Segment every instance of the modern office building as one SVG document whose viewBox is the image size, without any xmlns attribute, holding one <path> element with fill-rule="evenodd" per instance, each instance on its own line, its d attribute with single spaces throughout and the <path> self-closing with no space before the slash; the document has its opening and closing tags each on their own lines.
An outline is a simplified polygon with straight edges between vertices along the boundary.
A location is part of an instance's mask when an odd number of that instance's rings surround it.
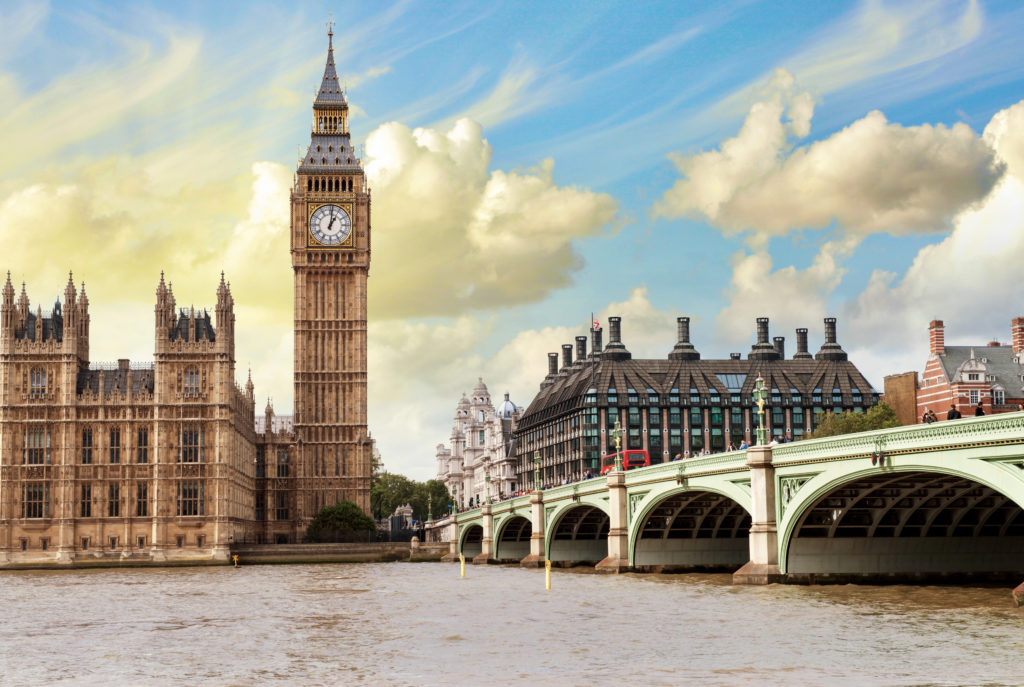
<svg viewBox="0 0 1024 687">
<path fill-rule="evenodd" d="M 797 439 L 814 429 L 816 413 L 849 411 L 860 412 L 878 403 L 878 395 L 837 342 L 835 318 L 824 319 L 824 343 L 815 355 L 807 350 L 807 329 L 796 329 L 796 352 L 787 359 L 783 336 L 769 340 L 769 319 L 758 318 L 756 341 L 745 358 L 737 352 L 724 359 L 703 359 L 690 340 L 690 318 L 678 317 L 677 342 L 662 359 L 634 359 L 621 339 L 621 317 L 610 317 L 608 347 L 602 347 L 602 329 L 590 329 L 591 351 L 587 353 L 587 336 L 577 336 L 574 344 L 562 345 L 561 364 L 557 353 L 548 353 L 548 371 L 538 393 L 520 417 L 515 433 L 519 482 L 532 485 L 537 458 L 543 486 L 572 481 L 600 470 L 601 457 L 615 452 L 611 433 L 618 419 L 622 430 L 621 448 L 647 451 L 652 464 L 754 442 L 759 421 L 752 395 L 756 378 L 762 377 L 769 392 L 765 423 L 773 440 Z"/>
</svg>

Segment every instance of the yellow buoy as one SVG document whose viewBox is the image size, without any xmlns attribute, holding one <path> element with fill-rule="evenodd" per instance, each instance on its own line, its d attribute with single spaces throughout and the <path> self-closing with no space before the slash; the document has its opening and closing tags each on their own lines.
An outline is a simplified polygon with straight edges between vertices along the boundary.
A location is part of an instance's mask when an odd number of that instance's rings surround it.
<svg viewBox="0 0 1024 687">
<path fill-rule="evenodd" d="M 463 578 L 465 577 L 465 556 L 461 554 L 459 555 L 461 572 L 460 576 Z"/>
<path fill-rule="evenodd" d="M 551 560 L 545 560 L 545 579 L 546 591 L 551 589 Z"/>
</svg>

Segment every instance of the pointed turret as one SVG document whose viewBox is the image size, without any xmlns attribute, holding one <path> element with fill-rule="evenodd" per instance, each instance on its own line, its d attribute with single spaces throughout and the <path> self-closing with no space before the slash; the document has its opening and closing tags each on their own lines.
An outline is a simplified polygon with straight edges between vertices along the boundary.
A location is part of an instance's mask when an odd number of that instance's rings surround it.
<svg viewBox="0 0 1024 687">
<path fill-rule="evenodd" d="M 301 174 L 344 171 L 351 172 L 361 172 L 361 166 L 350 141 L 348 125 L 348 106 L 338 78 L 333 55 L 333 29 L 328 32 L 329 42 L 327 58 L 322 81 L 313 105 L 313 116 L 311 142 L 297 170 Z"/>
<path fill-rule="evenodd" d="M 10 273 L 8 270 L 6 281 L 3 288 L 2 299 L 0 306 L 0 327 L 2 336 L 6 339 L 13 339 L 14 333 L 14 310 L 15 306 L 14 301 L 15 295 Z"/>
<path fill-rule="evenodd" d="M 254 402 L 254 385 L 252 380 L 251 371 L 251 367 L 248 372 L 248 378 L 245 387 L 246 391 L 246 395 L 249 400 Z"/>
<path fill-rule="evenodd" d="M 329 43 L 327 59 L 321 85 L 316 98 L 314 105 L 332 105 L 347 104 L 340 85 L 336 69 L 333 52 L 333 25 L 328 30 Z"/>
</svg>

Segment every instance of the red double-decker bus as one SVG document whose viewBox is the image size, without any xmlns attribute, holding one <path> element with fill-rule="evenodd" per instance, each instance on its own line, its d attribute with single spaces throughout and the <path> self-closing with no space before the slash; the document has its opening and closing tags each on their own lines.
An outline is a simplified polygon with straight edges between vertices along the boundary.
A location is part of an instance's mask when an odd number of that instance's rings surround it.
<svg viewBox="0 0 1024 687">
<path fill-rule="evenodd" d="M 644 450 L 627 450 L 621 452 L 622 464 L 624 470 L 649 466 L 650 462 L 648 452 Z M 614 469 L 617 455 L 613 453 L 602 458 L 601 469 L 601 475 L 605 475 L 609 472 Z"/>
</svg>

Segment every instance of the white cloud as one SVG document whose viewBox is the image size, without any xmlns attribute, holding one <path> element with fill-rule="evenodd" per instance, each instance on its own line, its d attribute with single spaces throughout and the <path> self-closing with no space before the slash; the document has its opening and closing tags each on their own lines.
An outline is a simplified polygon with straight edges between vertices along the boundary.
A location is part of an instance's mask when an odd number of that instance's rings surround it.
<svg viewBox="0 0 1024 687">
<path fill-rule="evenodd" d="M 808 134 L 814 107 L 809 94 L 795 92 L 791 76 L 779 69 L 768 97 L 753 105 L 738 135 L 722 143 L 720 149 L 687 156 L 676 154 L 671 157 L 682 176 L 655 206 L 655 214 L 667 217 L 701 217 L 730 234 L 748 230 L 755 245 L 800 228 L 825 228 L 836 222 L 847 235 L 862 236 L 873 233 L 933 232 L 948 229 L 951 215 L 986 196 L 1003 172 L 990 146 L 964 124 L 907 126 L 890 123 L 876 110 L 826 139 L 795 149 L 792 142 Z"/>
<path fill-rule="evenodd" d="M 803 270 L 788 266 L 773 271 L 773 259 L 767 251 L 758 251 L 750 254 L 740 253 L 734 259 L 732 280 L 726 292 L 729 304 L 720 311 L 716 319 L 716 332 L 721 340 L 740 340 L 754 331 L 756 317 L 769 317 L 773 335 L 785 336 L 791 341 L 795 327 L 806 327 L 810 329 L 826 315 L 828 297 L 840 282 L 845 272 L 841 265 L 842 260 L 851 253 L 856 244 L 854 240 L 826 242 L 809 267 Z"/>
<path fill-rule="evenodd" d="M 1024 253 L 1024 105 L 1024 101 L 995 114 L 983 135 L 1007 165 L 1007 174 L 992 193 L 978 206 L 960 213 L 953 221 L 955 230 L 940 242 L 923 247 L 903 276 L 876 270 L 864 291 L 845 307 L 857 342 L 865 345 L 869 342 L 898 351 L 927 342 L 927 322 L 936 318 L 946 321 L 948 343 L 957 340 L 984 342 L 992 338 L 1009 340 L 1009 320 L 1024 313 L 1020 295 L 1021 257 Z"/>
<path fill-rule="evenodd" d="M 538 301 L 553 289 L 564 287 L 583 261 L 572 245 L 575 239 L 599 235 L 613 221 L 618 204 L 609 195 L 554 184 L 552 160 L 544 160 L 537 167 L 519 171 L 489 171 L 492 151 L 477 123 L 461 118 L 447 133 L 425 128 L 411 130 L 397 122 L 382 125 L 367 137 L 367 174 L 374 196 L 373 259 L 395 267 L 370 280 L 371 296 L 376 317 L 451 315 L 473 309 Z"/>
</svg>

